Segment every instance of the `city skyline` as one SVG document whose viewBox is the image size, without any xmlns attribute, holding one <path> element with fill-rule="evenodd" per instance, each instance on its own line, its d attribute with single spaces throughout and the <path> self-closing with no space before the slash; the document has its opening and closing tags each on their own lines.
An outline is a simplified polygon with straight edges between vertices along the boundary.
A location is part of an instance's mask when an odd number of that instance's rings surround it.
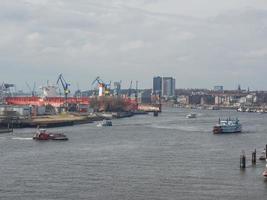
<svg viewBox="0 0 267 200">
<path fill-rule="evenodd" d="M 225 2 L 215 0 L 191 1 L 171 0 L 162 1 L 152 0 L 126 1 L 118 0 L 107 0 L 91 1 L 80 0 L 76 1 L 44 0 L 37 1 L 29 0 L 12 0 L 1 3 L 0 12 L 1 33 L 0 44 L 0 82 L 16 83 L 17 87 L 27 91 L 26 81 L 30 84 L 34 82 L 39 86 L 46 84 L 47 80 L 52 83 L 56 82 L 58 76 L 61 72 L 71 85 L 71 91 L 77 90 L 77 84 L 83 90 L 90 89 L 92 81 L 99 75 L 106 82 L 123 80 L 122 87 L 127 88 L 132 80 L 138 80 L 141 88 L 152 88 L 151 77 L 159 75 L 165 77 L 170 76 L 176 78 L 176 88 L 206 88 L 211 89 L 216 85 L 223 85 L 225 89 L 235 89 L 239 84 L 244 88 L 249 88 L 253 90 L 267 90 L 267 81 L 265 77 L 267 70 L 265 64 L 267 60 L 267 40 L 265 36 L 267 32 L 266 25 L 267 16 L 266 12 L 267 2 L 262 0 L 256 0 L 252 2 L 248 0 L 236 0 Z"/>
</svg>

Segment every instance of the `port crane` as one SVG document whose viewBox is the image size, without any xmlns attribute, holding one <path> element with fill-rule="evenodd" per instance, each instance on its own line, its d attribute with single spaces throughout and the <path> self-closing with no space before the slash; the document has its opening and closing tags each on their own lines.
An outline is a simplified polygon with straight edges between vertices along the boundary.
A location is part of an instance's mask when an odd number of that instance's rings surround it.
<svg viewBox="0 0 267 200">
<path fill-rule="evenodd" d="M 99 96 L 104 96 L 102 95 L 106 96 L 109 96 L 110 94 L 110 84 L 112 83 L 107 84 L 102 80 L 101 80 L 99 76 L 97 77 L 96 77 L 94 81 L 92 83 L 93 86 L 97 81 L 99 90 Z"/>
<path fill-rule="evenodd" d="M 2 102 L 5 97 L 12 96 L 12 94 L 10 90 L 10 88 L 15 87 L 15 85 L 13 84 L 5 83 L 3 82 L 0 86 L 0 102 Z"/>
<path fill-rule="evenodd" d="M 130 85 L 128 91 L 128 97 L 130 98 L 132 94 L 132 81 L 131 79 Z"/>
<path fill-rule="evenodd" d="M 65 100 L 67 100 L 67 97 L 70 92 L 69 88 L 70 84 L 66 82 L 62 74 L 61 73 L 58 77 L 57 82 L 57 84 L 60 82 L 63 88 L 64 92 Z"/>
</svg>

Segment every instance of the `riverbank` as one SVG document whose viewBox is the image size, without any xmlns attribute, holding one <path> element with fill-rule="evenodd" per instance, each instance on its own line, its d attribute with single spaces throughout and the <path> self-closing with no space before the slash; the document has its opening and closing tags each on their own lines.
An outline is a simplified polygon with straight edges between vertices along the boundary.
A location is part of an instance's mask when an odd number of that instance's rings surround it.
<svg viewBox="0 0 267 200">
<path fill-rule="evenodd" d="M 29 117 L 14 117 L 11 119 L 7 119 L 3 117 L 2 118 L 0 123 L 4 126 L 7 126 L 8 124 L 13 128 L 39 127 L 52 127 L 71 126 L 79 124 L 93 123 L 95 121 L 100 121 L 106 119 L 115 119 L 121 118 L 130 117 L 134 115 L 134 113 L 130 112 L 111 112 L 113 113 L 103 112 L 99 113 L 95 112 L 97 113 L 64 113 L 56 115 L 35 116 Z"/>
</svg>

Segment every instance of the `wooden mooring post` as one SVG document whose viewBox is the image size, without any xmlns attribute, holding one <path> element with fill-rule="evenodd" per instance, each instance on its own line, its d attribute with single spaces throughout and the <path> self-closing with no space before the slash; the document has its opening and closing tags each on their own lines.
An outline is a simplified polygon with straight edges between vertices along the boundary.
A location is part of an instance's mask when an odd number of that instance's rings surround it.
<svg viewBox="0 0 267 200">
<path fill-rule="evenodd" d="M 252 153 L 252 164 L 255 165 L 256 165 L 256 148 Z"/>
<path fill-rule="evenodd" d="M 246 167 L 246 158 L 245 153 L 243 150 L 242 153 L 240 156 L 240 167 L 241 169 L 245 169 Z"/>
</svg>

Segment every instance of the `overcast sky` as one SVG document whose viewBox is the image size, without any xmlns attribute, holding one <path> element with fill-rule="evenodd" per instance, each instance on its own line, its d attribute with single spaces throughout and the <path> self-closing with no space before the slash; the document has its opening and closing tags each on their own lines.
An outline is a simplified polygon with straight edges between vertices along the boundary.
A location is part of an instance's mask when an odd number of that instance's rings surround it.
<svg viewBox="0 0 267 200">
<path fill-rule="evenodd" d="M 117 0 L 0 0 L 0 81 L 8 82 L 17 84 L 17 88 L 26 89 L 25 81 L 32 85 L 34 81 L 39 85 L 45 84 L 49 79 L 50 83 L 55 83 L 59 74 L 63 73 L 64 78 L 71 84 L 71 91 L 77 90 L 78 84 L 81 90 L 91 89 L 91 84 L 95 77 L 100 76 L 105 82 L 122 80 L 123 87 L 129 87 L 130 80 L 138 80 L 140 88 L 152 88 L 152 77 L 158 75 L 176 77 L 176 88 L 211 88 L 215 85 L 223 85 L 229 89 L 237 88 L 238 83 L 244 88 L 259 89 L 267 89 L 267 0 Z"/>
</svg>

